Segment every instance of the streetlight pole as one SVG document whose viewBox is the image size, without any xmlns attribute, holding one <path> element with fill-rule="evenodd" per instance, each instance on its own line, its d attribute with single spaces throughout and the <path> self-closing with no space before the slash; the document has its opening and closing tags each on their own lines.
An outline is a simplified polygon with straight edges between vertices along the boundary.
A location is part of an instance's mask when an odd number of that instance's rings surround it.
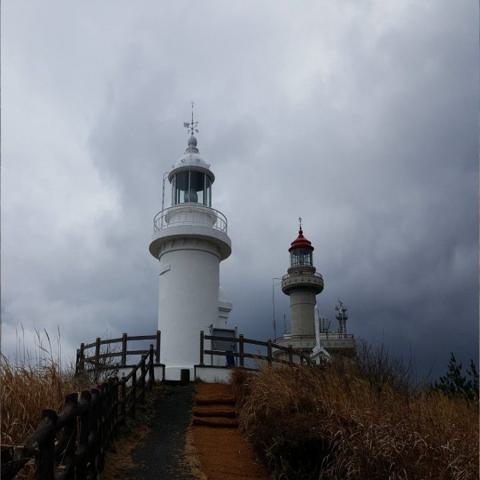
<svg viewBox="0 0 480 480">
<path fill-rule="evenodd" d="M 277 336 L 276 324 L 275 305 L 275 281 L 281 281 L 281 277 L 273 277 L 272 280 L 272 320 L 274 335 L 274 341 L 276 340 Z"/>
</svg>

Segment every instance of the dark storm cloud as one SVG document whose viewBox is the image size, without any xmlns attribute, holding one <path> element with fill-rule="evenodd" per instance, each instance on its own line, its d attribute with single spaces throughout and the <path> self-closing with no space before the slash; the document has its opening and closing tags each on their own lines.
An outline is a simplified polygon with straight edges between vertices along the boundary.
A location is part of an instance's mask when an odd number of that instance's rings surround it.
<svg viewBox="0 0 480 480">
<path fill-rule="evenodd" d="M 6 343 L 12 340 L 17 322 L 28 329 L 61 326 L 68 347 L 99 335 L 150 331 L 156 328 L 157 266 L 147 249 L 154 215 L 161 207 L 162 177 L 184 150 L 186 137 L 180 124 L 189 117 L 188 100 L 197 100 L 200 150 L 215 172 L 214 206 L 227 215 L 234 254 L 222 265 L 221 282 L 234 304 L 232 323 L 250 336 L 272 336 L 271 277 L 282 275 L 288 266 L 288 246 L 295 236 L 298 216 L 304 217 L 306 235 L 315 245 L 315 263 L 325 278 L 325 291 L 318 298 L 320 312 L 333 320 L 334 304 L 340 296 L 351 310 L 350 330 L 369 341 L 383 342 L 397 354 L 413 354 L 421 369 L 441 370 L 450 350 L 464 358 L 475 357 L 478 344 L 476 291 L 477 239 L 477 18 L 469 4 L 442 2 L 407 3 L 403 2 L 313 2 L 305 12 L 286 3 L 242 4 L 229 11 L 223 3 L 203 2 L 201 7 L 182 2 L 170 5 L 145 2 L 143 10 L 122 2 L 100 7 L 94 20 L 86 8 L 77 5 L 75 18 L 61 3 L 54 3 L 56 15 L 52 17 L 28 3 L 21 9 L 11 4 L 4 15 L 4 38 L 12 53 L 4 55 L 4 113 L 6 120 L 4 155 L 4 286 L 2 309 Z M 289 301 L 277 288 L 275 294 L 280 332 Z"/>
</svg>

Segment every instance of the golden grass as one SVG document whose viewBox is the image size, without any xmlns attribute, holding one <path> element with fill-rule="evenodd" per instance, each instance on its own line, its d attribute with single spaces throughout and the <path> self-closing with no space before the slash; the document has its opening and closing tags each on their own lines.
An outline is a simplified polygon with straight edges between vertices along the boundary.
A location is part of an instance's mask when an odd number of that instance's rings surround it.
<svg viewBox="0 0 480 480">
<path fill-rule="evenodd" d="M 26 365 L 22 366 L 15 366 L 4 357 L 0 361 L 0 397 L 1 419 L 1 444 L 18 445 L 23 443 L 37 428 L 42 410 L 48 408 L 58 412 L 62 409 L 66 395 L 80 390 L 83 386 L 73 378 L 73 372 L 61 372 L 58 363 L 51 361 L 45 365 L 39 366 Z"/>
<path fill-rule="evenodd" d="M 298 366 L 282 368 L 265 368 L 259 374 L 246 377 L 244 373 L 236 373 L 233 377 L 234 388 L 243 398 L 240 422 L 254 447 L 274 473 L 275 478 L 302 479 L 366 479 L 373 480 L 420 479 L 469 480 L 478 478 L 478 405 L 447 397 L 440 393 L 408 393 L 389 384 L 374 385 L 352 366 L 340 368 L 332 366 L 325 368 Z"/>
</svg>

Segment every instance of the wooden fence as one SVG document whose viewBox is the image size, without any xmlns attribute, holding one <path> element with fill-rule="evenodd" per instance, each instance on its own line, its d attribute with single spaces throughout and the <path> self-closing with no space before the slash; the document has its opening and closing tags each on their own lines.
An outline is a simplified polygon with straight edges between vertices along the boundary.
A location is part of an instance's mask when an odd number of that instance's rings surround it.
<svg viewBox="0 0 480 480">
<path fill-rule="evenodd" d="M 103 471 L 105 454 L 117 434 L 119 425 L 123 424 L 128 417 L 134 418 L 138 404 L 144 402 L 146 391 L 152 388 L 154 380 L 154 370 L 156 354 L 152 344 L 149 349 L 133 367 L 127 376 L 112 378 L 93 389 L 66 395 L 64 409 L 59 413 L 49 409 L 43 410 L 37 430 L 33 433 L 22 447 L 14 447 L 2 446 L 1 478 L 5 480 L 13 479 L 31 458 L 35 459 L 36 480 L 76 480 L 95 479 Z"/>
<path fill-rule="evenodd" d="M 76 354 L 76 374 L 86 371 L 92 371 L 99 372 L 106 369 L 123 368 L 134 367 L 126 363 L 128 356 L 137 355 L 144 355 L 149 353 L 149 350 L 144 349 L 128 350 L 128 342 L 139 341 L 153 340 L 154 344 L 155 366 L 160 365 L 160 354 L 161 332 L 157 330 L 156 334 L 152 335 L 130 336 L 123 332 L 122 337 L 104 340 L 97 338 L 95 342 L 87 344 L 82 343 Z M 121 348 L 117 351 L 112 351 L 102 352 L 102 347 L 115 348 L 115 344 L 121 344 Z M 119 358 L 120 362 L 115 362 L 114 358 Z M 89 353 L 93 350 L 93 354 Z"/>
<path fill-rule="evenodd" d="M 229 342 L 233 345 L 238 345 L 238 351 L 233 351 L 227 353 L 235 358 L 238 358 L 238 367 L 243 368 L 247 368 L 245 365 L 245 359 L 252 359 L 266 362 L 270 367 L 273 363 L 291 365 L 298 363 L 303 363 L 310 364 L 311 362 L 309 357 L 305 355 L 300 351 L 290 346 L 286 347 L 277 344 L 269 340 L 267 342 L 246 338 L 241 334 L 237 337 L 228 337 L 205 335 L 204 331 L 200 331 L 200 366 L 205 366 L 205 355 L 218 356 L 226 357 L 227 351 L 221 350 L 205 349 L 205 340 L 224 342 Z M 266 348 L 266 355 L 255 353 L 245 352 L 245 345 L 252 345 Z M 283 354 L 288 360 L 279 358 Z M 274 356 L 274 352 L 281 352 Z M 295 355 L 299 361 L 295 362 Z M 255 370 L 259 368 L 250 368 Z"/>
</svg>

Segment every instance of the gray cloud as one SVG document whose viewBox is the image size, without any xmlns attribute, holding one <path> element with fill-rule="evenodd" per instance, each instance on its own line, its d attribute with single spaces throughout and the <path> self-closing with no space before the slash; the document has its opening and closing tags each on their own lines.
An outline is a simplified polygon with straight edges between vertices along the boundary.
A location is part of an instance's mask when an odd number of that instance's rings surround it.
<svg viewBox="0 0 480 480">
<path fill-rule="evenodd" d="M 304 217 L 306 234 L 315 246 L 315 261 L 327 284 L 318 301 L 321 313 L 333 317 L 333 305 L 340 296 L 351 310 L 350 331 L 373 342 L 385 342 L 397 355 L 413 353 L 421 371 L 441 372 L 451 350 L 464 359 L 475 356 L 478 348 L 477 265 L 477 100 L 478 96 L 477 17 L 468 3 L 428 2 L 312 2 L 302 11 L 286 2 L 227 4 L 216 2 L 161 4 L 146 1 L 134 8 L 127 2 L 67 5 L 52 1 L 39 7 L 35 2 L 11 3 L 4 10 L 3 141 L 2 286 L 3 349 L 12 352 L 17 323 L 28 330 L 61 327 L 66 352 L 83 340 L 124 331 L 143 333 L 156 329 L 157 266 L 147 249 L 154 215 L 161 207 L 162 176 L 184 150 L 186 138 L 180 124 L 189 117 L 189 99 L 195 99 L 200 126 L 199 148 L 215 172 L 214 205 L 228 216 L 234 254 L 222 265 L 222 284 L 235 305 L 231 322 L 251 336 L 272 336 L 271 279 L 284 273 L 288 265 L 288 245 L 295 237 L 297 216 Z M 288 312 L 288 300 L 276 289 L 278 324 Z"/>
</svg>

